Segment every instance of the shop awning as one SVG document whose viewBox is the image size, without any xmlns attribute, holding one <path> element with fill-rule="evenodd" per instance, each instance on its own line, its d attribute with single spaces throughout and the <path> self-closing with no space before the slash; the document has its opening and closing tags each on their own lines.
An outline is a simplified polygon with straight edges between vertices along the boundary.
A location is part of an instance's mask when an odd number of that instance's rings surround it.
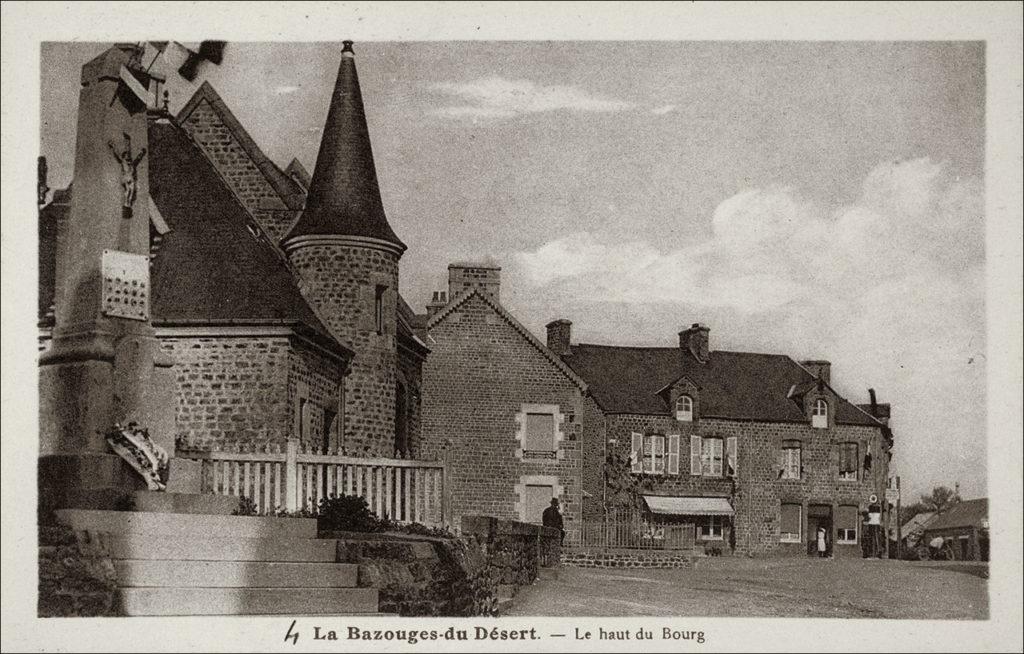
<svg viewBox="0 0 1024 654">
<path fill-rule="evenodd" d="M 719 497 L 685 497 L 644 495 L 643 498 L 651 512 L 655 514 L 684 516 L 693 515 L 733 515 L 734 512 L 727 498 Z"/>
</svg>

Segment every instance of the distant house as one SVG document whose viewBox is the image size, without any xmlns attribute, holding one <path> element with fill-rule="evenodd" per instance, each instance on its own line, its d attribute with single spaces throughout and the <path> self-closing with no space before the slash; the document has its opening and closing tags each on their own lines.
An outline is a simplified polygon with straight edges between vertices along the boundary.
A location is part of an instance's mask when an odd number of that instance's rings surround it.
<svg viewBox="0 0 1024 654">
<path fill-rule="evenodd" d="M 923 533 L 928 524 L 932 521 L 936 514 L 935 512 L 924 512 L 915 515 L 905 522 L 902 526 L 900 530 L 899 536 L 901 536 L 905 546 L 912 547 L 916 545 L 920 540 Z M 894 525 L 890 530 L 890 540 L 897 540 L 897 531 Z"/>
<path fill-rule="evenodd" d="M 954 539 L 954 555 L 959 560 L 971 560 L 988 561 L 989 555 L 988 502 L 986 497 L 960 502 L 945 512 L 936 516 L 924 528 L 923 537 L 926 541 L 939 536 Z"/>
</svg>

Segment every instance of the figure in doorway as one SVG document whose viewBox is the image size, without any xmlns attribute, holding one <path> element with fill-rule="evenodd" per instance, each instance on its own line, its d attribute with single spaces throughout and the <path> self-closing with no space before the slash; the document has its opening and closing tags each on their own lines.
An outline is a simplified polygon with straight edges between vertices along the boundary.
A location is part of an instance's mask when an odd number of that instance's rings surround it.
<svg viewBox="0 0 1024 654">
<path fill-rule="evenodd" d="M 552 498 L 550 506 L 543 511 L 542 518 L 542 522 L 543 526 L 553 528 L 559 530 L 561 543 L 564 544 L 565 532 L 563 526 L 563 519 L 559 509 L 559 500 L 556 498 Z"/>
<path fill-rule="evenodd" d="M 817 539 L 817 551 L 819 558 L 827 558 L 827 534 L 826 529 L 822 526 L 818 526 L 816 537 Z"/>
</svg>

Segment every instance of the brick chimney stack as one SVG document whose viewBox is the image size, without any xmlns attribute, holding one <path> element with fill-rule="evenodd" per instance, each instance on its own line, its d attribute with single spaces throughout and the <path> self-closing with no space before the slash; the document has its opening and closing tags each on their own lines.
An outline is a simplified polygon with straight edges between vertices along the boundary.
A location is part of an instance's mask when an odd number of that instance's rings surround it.
<svg viewBox="0 0 1024 654">
<path fill-rule="evenodd" d="M 826 360 L 806 360 L 799 363 L 805 368 L 816 378 L 823 380 L 826 384 L 830 384 L 830 375 L 831 363 Z"/>
<path fill-rule="evenodd" d="M 546 324 L 547 336 L 546 346 L 555 354 L 561 356 L 566 356 L 571 354 L 571 330 L 572 322 L 566 319 L 558 319 Z"/>
<path fill-rule="evenodd" d="M 430 302 L 426 306 L 426 308 L 428 319 L 433 316 L 447 305 L 448 302 L 447 291 L 434 291 Z"/>
<path fill-rule="evenodd" d="M 449 284 L 448 297 L 452 300 L 475 286 L 480 289 L 482 293 L 500 301 L 500 277 L 501 267 L 495 264 L 487 262 L 459 262 L 448 265 L 449 275 Z"/>
<path fill-rule="evenodd" d="M 699 323 L 693 323 L 691 327 L 679 333 L 680 348 L 685 352 L 689 352 L 699 363 L 707 363 L 710 354 L 709 341 L 709 327 Z"/>
</svg>

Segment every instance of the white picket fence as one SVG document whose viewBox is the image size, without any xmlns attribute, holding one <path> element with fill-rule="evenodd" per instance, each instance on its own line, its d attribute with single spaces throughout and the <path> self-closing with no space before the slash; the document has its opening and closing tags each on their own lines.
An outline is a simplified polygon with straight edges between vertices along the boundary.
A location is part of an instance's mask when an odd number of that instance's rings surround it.
<svg viewBox="0 0 1024 654">
<path fill-rule="evenodd" d="M 327 454 L 301 446 L 297 439 L 288 439 L 285 449 L 273 445 L 261 452 L 179 451 L 176 456 L 202 461 L 202 492 L 250 498 L 261 516 L 284 510 L 291 512 L 316 509 L 321 498 L 345 494 L 361 496 L 376 515 L 401 522 L 438 526 L 446 523 L 446 471 L 444 462 L 382 458 L 362 458 Z"/>
</svg>

